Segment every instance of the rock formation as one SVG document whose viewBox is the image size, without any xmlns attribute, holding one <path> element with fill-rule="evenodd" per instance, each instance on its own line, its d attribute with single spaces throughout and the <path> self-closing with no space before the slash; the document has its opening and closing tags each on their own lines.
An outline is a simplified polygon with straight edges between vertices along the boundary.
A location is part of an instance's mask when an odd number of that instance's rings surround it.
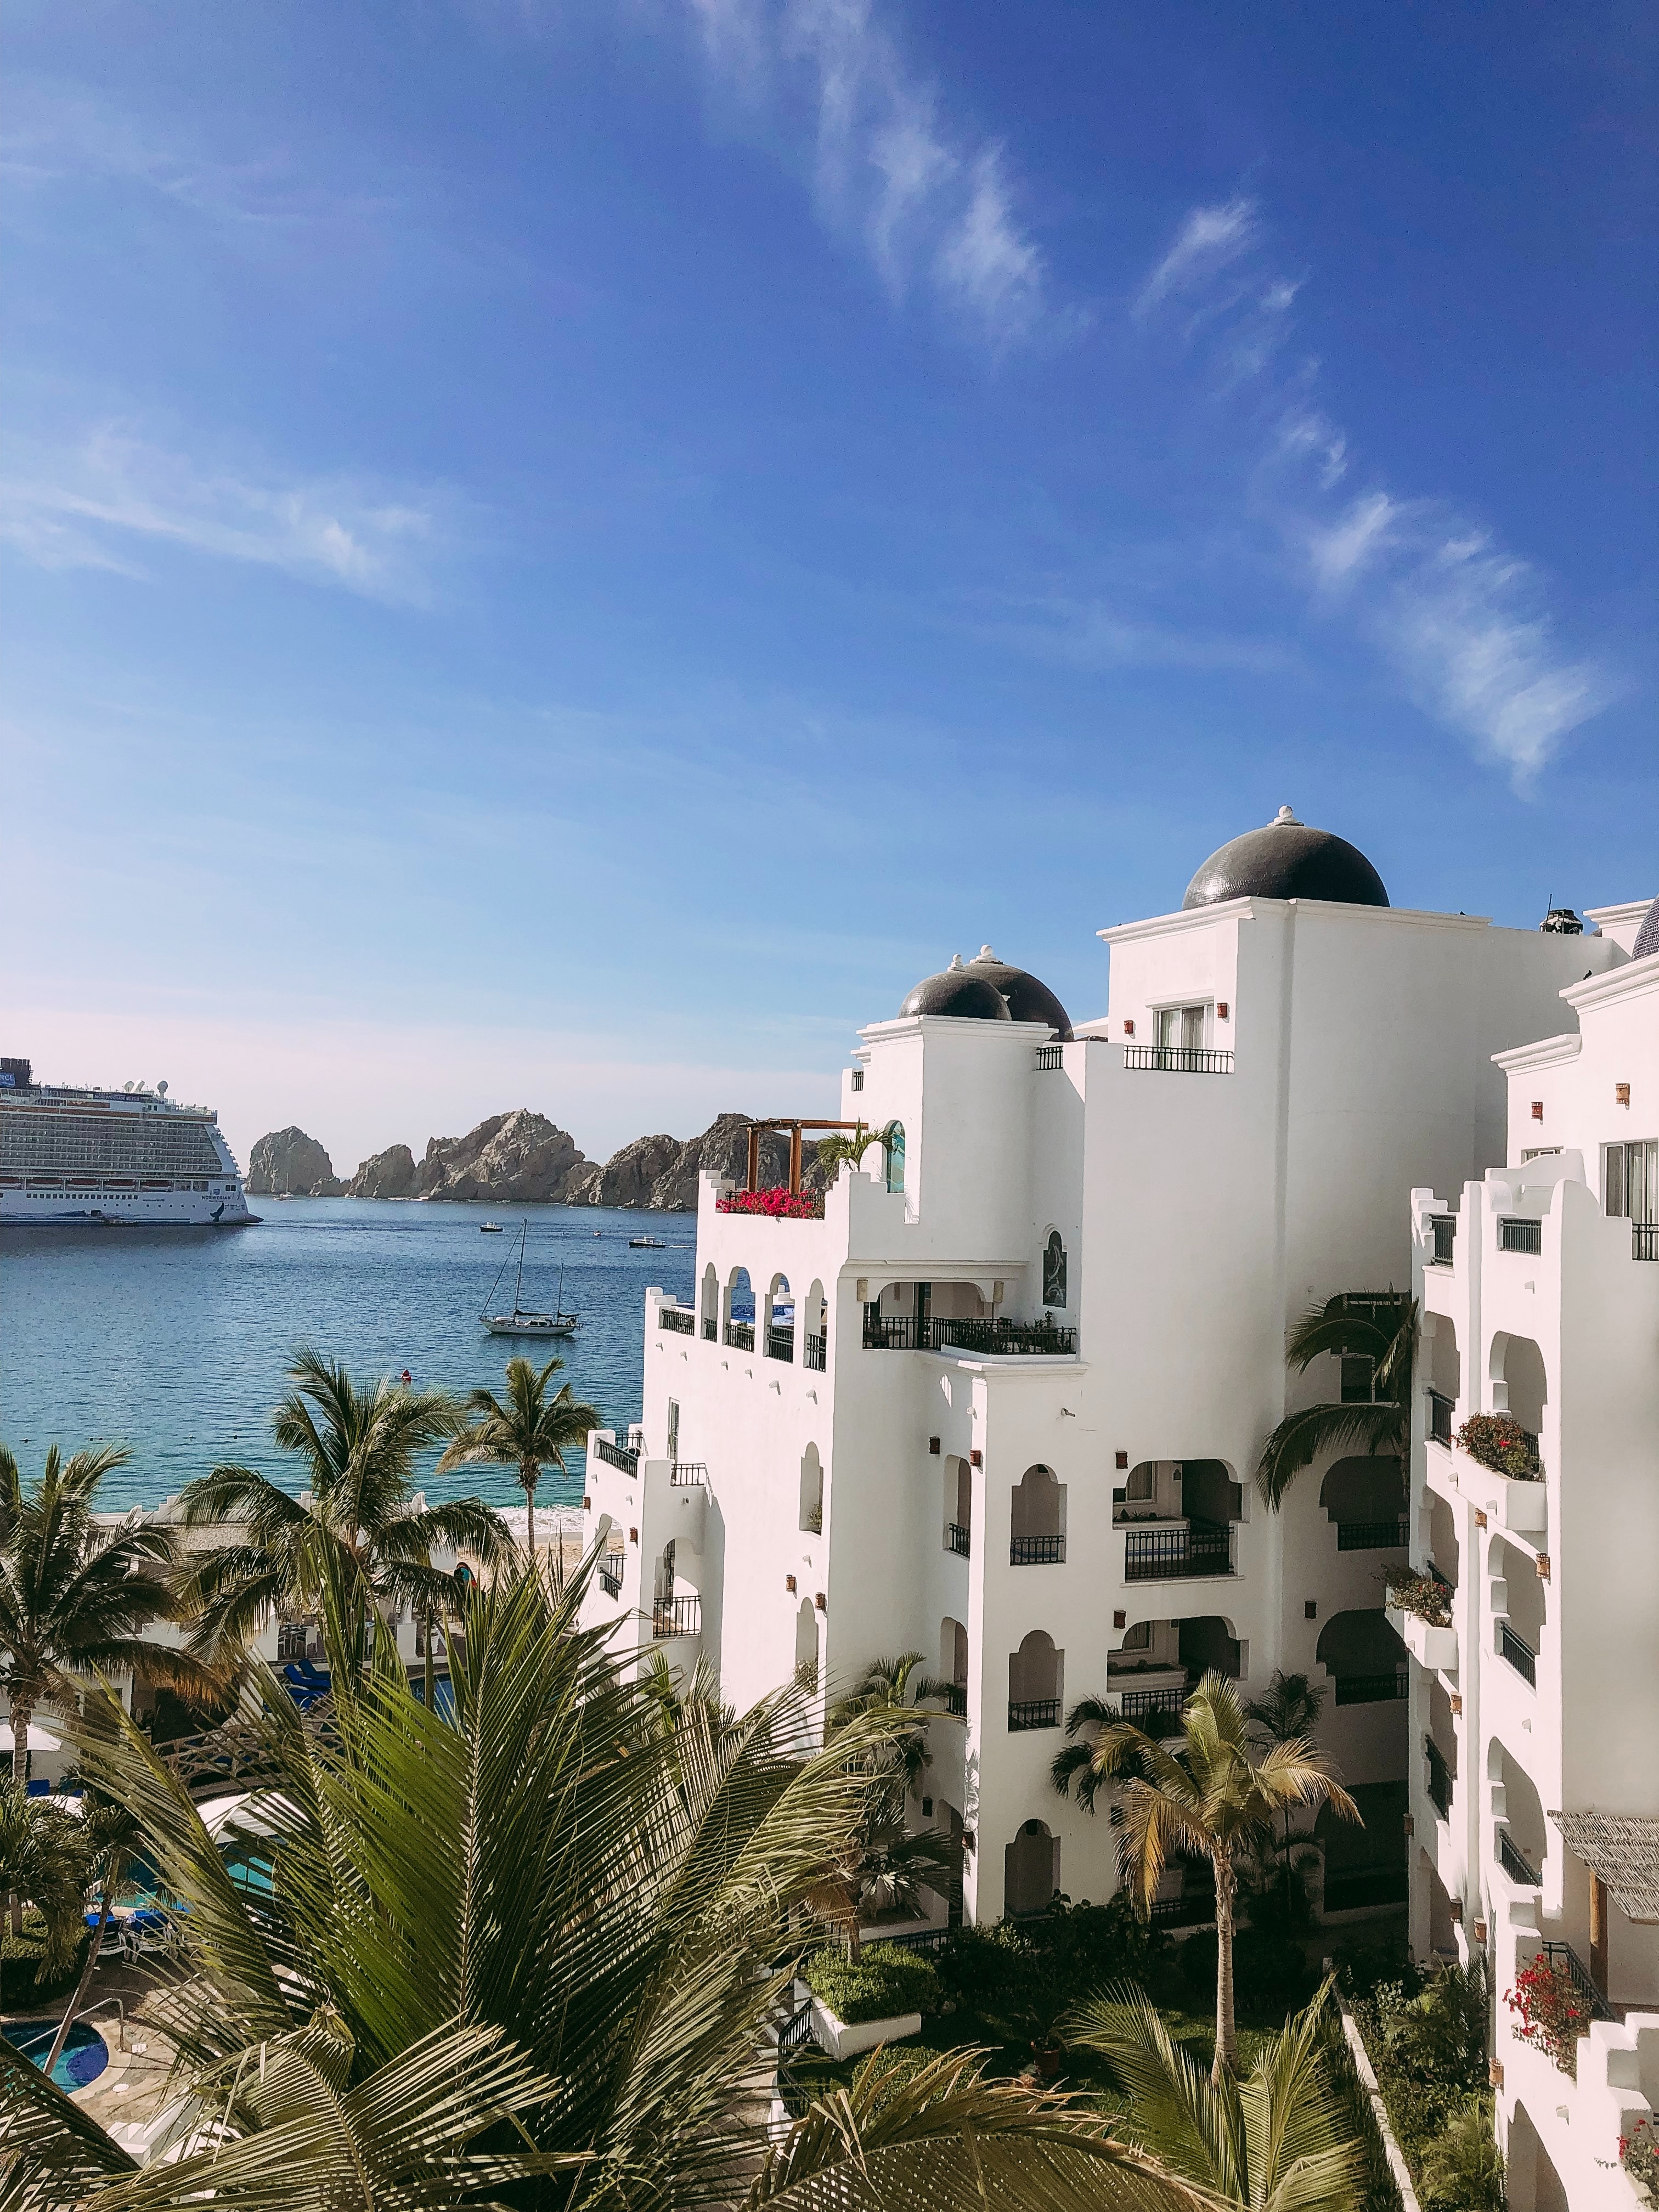
<svg viewBox="0 0 1659 2212">
<path fill-rule="evenodd" d="M 246 1186 L 249 1194 L 268 1196 L 286 1194 L 334 1197 L 343 1194 L 346 1187 L 335 1175 L 330 1156 L 321 1144 L 295 1126 L 262 1136 L 252 1149 Z"/>
<path fill-rule="evenodd" d="M 362 1162 L 344 1191 L 354 1197 L 550 1203 L 694 1212 L 701 1171 L 713 1170 L 741 1182 L 746 1177 L 749 1120 L 738 1113 L 722 1114 L 702 1134 L 683 1141 L 661 1133 L 635 1139 L 604 1164 L 586 1160 L 569 1135 L 543 1116 L 524 1108 L 488 1118 L 463 1138 L 432 1138 L 418 1162 L 409 1146 L 398 1144 Z M 768 1132 L 762 1142 L 761 1182 L 774 1186 L 788 1178 L 787 1136 Z M 261 1139 L 252 1155 L 257 1172 L 268 1148 L 295 1139 L 313 1149 L 330 1182 L 329 1195 L 342 1190 L 321 1148 L 295 1129 Z M 803 1146 L 803 1184 L 816 1189 L 816 1144 Z M 249 1188 L 267 1191 L 283 1186 L 251 1179 Z M 296 1164 L 294 1188 L 301 1188 Z"/>
<path fill-rule="evenodd" d="M 417 1188 L 418 1172 L 411 1151 L 406 1145 L 395 1145 L 361 1163 L 349 1185 L 348 1196 L 384 1199 L 413 1197 Z"/>
</svg>

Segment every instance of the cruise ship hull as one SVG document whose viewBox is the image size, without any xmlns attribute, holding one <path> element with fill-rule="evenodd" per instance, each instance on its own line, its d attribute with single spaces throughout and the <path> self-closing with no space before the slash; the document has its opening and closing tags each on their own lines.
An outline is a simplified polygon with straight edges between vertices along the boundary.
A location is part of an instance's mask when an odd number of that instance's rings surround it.
<svg viewBox="0 0 1659 2212">
<path fill-rule="evenodd" d="M 140 1226 L 151 1227 L 238 1227 L 255 1224 L 260 1218 L 249 1211 L 241 1192 L 216 1195 L 184 1191 L 144 1191 L 112 1188 L 100 1190 L 78 1189 L 74 1193 L 0 1189 L 0 1226 L 64 1227 Z"/>
<path fill-rule="evenodd" d="M 258 1218 L 248 1209 L 240 1173 L 211 1109 L 183 1106 L 167 1097 L 165 1083 L 152 1091 L 139 1085 L 117 1091 L 35 1083 L 27 1060 L 0 1060 L 0 1225 L 55 1228 L 138 1227 L 227 1228 L 248 1225 Z"/>
</svg>

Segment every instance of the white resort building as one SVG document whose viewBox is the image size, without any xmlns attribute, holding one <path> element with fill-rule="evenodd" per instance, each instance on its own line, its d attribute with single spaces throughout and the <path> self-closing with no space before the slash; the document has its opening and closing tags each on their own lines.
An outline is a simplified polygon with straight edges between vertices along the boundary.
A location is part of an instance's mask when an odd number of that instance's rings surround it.
<svg viewBox="0 0 1659 2212">
<path fill-rule="evenodd" d="M 1049 1777 L 1071 1706 L 1093 1694 L 1133 1715 L 1172 1709 L 1208 1666 L 1259 1695 L 1275 1668 L 1309 1673 L 1329 1692 L 1322 1735 L 1366 1811 L 1366 1828 L 1333 1832 L 1327 1853 L 1327 1911 L 1403 1898 L 1410 1747 L 1406 1649 L 1384 1614 L 1381 1570 L 1420 1555 L 1398 1462 L 1347 1458 L 1309 1468 L 1273 1515 L 1252 1480 L 1265 1440 L 1289 1409 L 1370 1390 L 1369 1371 L 1286 1376 L 1285 1331 L 1310 1309 L 1343 1293 L 1406 1291 L 1413 1277 L 1407 1193 L 1473 1188 L 1511 1152 L 1506 1079 L 1492 1056 L 1557 1031 L 1564 987 L 1586 1012 L 1618 999 L 1630 941 L 1553 915 L 1540 932 L 1499 928 L 1478 917 L 1397 910 L 1362 854 L 1284 811 L 1200 866 L 1178 912 L 1100 931 L 1111 957 L 1104 1017 L 1078 1024 L 1037 980 L 984 951 L 919 983 L 896 1015 L 863 1029 L 842 1081 L 841 1121 L 866 1121 L 884 1140 L 817 1201 L 773 1198 L 781 1218 L 711 1176 L 701 1189 L 693 1306 L 647 1293 L 642 1422 L 625 1437 L 596 1436 L 589 1455 L 588 1531 L 604 1547 L 587 1615 L 639 1614 L 678 1665 L 704 1656 L 740 1706 L 802 1669 L 831 1698 L 879 1656 L 918 1650 L 948 1685 L 963 1723 L 932 1729 L 932 1763 L 910 1814 L 963 1840 L 963 1912 L 981 1922 L 1115 1887 L 1110 1821 L 1056 1794 Z M 1575 1043 L 1539 1047 L 1561 1087 L 1539 1145 L 1579 1111 Z M 1604 1671 L 1609 1757 L 1620 1735 L 1615 1674 Z M 1431 1830 L 1419 1779 L 1413 1790 L 1419 1836 Z M 1585 1230 L 1616 1235 L 1589 1203 Z"/>
<path fill-rule="evenodd" d="M 1606 941 L 1631 957 L 1561 991 L 1575 1026 L 1498 1054 L 1510 1096 L 1504 1164 L 1412 1192 L 1413 1281 L 1423 1310 L 1424 1416 L 1413 1445 L 1413 1559 L 1426 1579 L 1417 1613 L 1396 1614 L 1412 1650 L 1412 1932 L 1419 1954 L 1487 1955 L 1498 1997 L 1494 2074 L 1512 2212 L 1637 2206 L 1618 2143 L 1659 2106 L 1659 902 L 1592 912 Z M 1503 2000 L 1535 1987 L 1531 2008 L 1578 2014 L 1554 2045 Z M 1507 1468 L 1487 1418 L 1509 1419 Z"/>
</svg>

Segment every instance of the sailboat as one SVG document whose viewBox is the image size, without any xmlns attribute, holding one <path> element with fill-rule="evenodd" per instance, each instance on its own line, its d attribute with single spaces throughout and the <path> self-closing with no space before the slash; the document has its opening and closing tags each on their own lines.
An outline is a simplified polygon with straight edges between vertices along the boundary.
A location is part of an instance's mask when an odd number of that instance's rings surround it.
<svg viewBox="0 0 1659 2212">
<path fill-rule="evenodd" d="M 561 1270 L 555 1310 L 551 1313 L 523 1309 L 521 1303 L 522 1275 L 527 1236 L 527 1218 L 521 1225 L 520 1247 L 518 1254 L 514 1304 L 510 1312 L 491 1312 L 490 1307 L 508 1262 L 504 1261 L 480 1317 L 489 1333 L 545 1337 L 568 1337 L 574 1334 L 580 1316 L 564 1312 L 562 1306 L 562 1267 Z"/>
</svg>

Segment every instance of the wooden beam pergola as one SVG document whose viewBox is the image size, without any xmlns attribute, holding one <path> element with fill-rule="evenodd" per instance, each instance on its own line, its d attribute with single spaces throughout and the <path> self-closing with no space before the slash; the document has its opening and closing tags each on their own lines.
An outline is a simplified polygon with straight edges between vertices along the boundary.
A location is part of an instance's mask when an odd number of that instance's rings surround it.
<svg viewBox="0 0 1659 2212">
<path fill-rule="evenodd" d="M 854 1131 L 868 1125 L 855 1121 L 794 1117 L 777 1117 L 752 1119 L 748 1127 L 747 1191 L 753 1194 L 757 1188 L 760 1144 L 763 1134 L 787 1132 L 790 1138 L 789 1189 L 792 1194 L 799 1194 L 802 1167 L 802 1134 L 804 1131 Z"/>
</svg>

